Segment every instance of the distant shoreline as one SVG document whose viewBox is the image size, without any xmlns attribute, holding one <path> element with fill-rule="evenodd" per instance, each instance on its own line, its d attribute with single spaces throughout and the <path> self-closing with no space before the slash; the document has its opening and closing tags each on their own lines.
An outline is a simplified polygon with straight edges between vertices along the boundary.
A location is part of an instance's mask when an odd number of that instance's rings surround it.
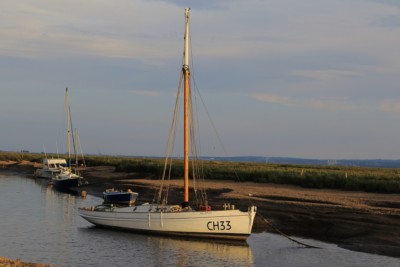
<svg viewBox="0 0 400 267">
<path fill-rule="evenodd" d="M 275 232 L 263 221 L 263 217 L 268 219 L 276 227 L 288 235 L 299 236 L 337 244 L 338 246 L 352 250 L 383 255 L 400 258 L 400 201 L 397 194 L 365 193 L 367 192 L 301 188 L 297 186 L 228 181 L 206 180 L 204 185 L 207 189 L 209 202 L 215 207 L 221 206 L 228 202 L 241 209 L 247 209 L 250 201 L 258 207 L 258 212 L 253 229 L 254 233 L 264 231 Z M 145 201 L 151 201 L 158 186 L 158 181 L 141 173 L 127 173 L 115 172 L 115 168 L 109 166 L 87 167 L 82 173 L 89 184 L 75 189 L 79 191 L 85 191 L 89 194 L 101 197 L 103 191 L 108 188 L 125 190 L 129 188 L 139 193 L 139 198 Z M 178 202 L 181 197 L 182 185 L 180 180 L 172 180 L 170 195 Z M 33 173 L 34 168 L 32 163 L 20 164 L 10 164 L 5 169 Z"/>
</svg>

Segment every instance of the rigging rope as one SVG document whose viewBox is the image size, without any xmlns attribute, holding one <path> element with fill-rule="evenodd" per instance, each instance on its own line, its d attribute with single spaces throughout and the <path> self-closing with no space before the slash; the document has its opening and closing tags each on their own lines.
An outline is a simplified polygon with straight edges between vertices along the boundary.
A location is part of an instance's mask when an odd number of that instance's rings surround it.
<svg viewBox="0 0 400 267">
<path fill-rule="evenodd" d="M 181 72 L 178 87 L 175 103 L 174 111 L 168 139 L 165 159 L 163 171 L 162 176 L 162 180 L 160 186 L 156 203 L 161 203 L 162 194 L 165 190 L 165 195 L 163 201 L 164 204 L 168 204 L 167 203 L 169 188 L 169 182 L 164 189 L 164 184 L 166 173 L 168 168 L 168 181 L 171 177 L 172 167 L 172 160 L 171 155 L 173 155 L 176 132 L 176 128 L 177 118 L 179 111 L 180 106 L 179 103 L 179 99 L 182 90 L 183 72 Z"/>
<path fill-rule="evenodd" d="M 193 138 L 192 144 L 195 146 L 192 151 L 194 161 L 192 165 L 194 169 L 198 176 L 193 175 L 195 195 L 197 199 L 197 188 L 196 183 L 197 177 L 201 183 L 200 194 L 201 204 L 208 205 L 208 200 L 206 191 L 205 186 L 205 175 L 204 170 L 205 168 L 204 161 L 199 160 L 198 155 L 201 155 L 201 146 L 199 130 L 199 124 L 196 124 L 197 116 L 192 116 L 192 129 L 193 133 L 196 133 L 197 139 Z M 191 82 L 190 87 L 191 96 L 190 101 L 192 102 L 191 106 L 191 110 L 192 114 L 199 114 L 198 110 L 197 99 L 197 95 L 200 99 L 203 107 L 212 126 L 225 153 L 227 154 L 225 149 L 219 137 L 218 132 L 213 122 L 203 99 L 197 86 L 195 78 L 195 60 L 193 54 L 193 48 L 191 44 L 191 34 L 189 40 L 191 48 L 190 52 L 191 62 L 191 73 L 190 78 Z M 194 97 L 194 103 L 192 97 Z"/>
<path fill-rule="evenodd" d="M 288 239 L 293 242 L 303 246 L 306 248 L 313 248 L 322 249 L 321 247 L 310 245 L 307 244 L 299 241 L 289 236 L 281 231 L 276 227 L 267 219 L 261 214 L 259 212 L 255 215 L 258 216 L 271 227 L 274 231 Z M 251 205 L 255 206 L 254 205 L 251 200 L 249 195 L 249 200 L 251 204 Z"/>
<path fill-rule="evenodd" d="M 76 129 L 76 133 L 77 143 L 79 146 L 80 151 L 82 159 L 83 165 L 83 167 L 86 167 L 86 164 L 83 151 L 82 146 L 80 140 L 80 138 Z"/>
<path fill-rule="evenodd" d="M 198 203 L 197 188 L 196 184 L 197 172 L 201 176 L 203 183 L 202 195 L 201 196 L 202 204 L 208 205 L 207 198 L 204 186 L 204 165 L 198 166 L 198 154 L 200 147 L 200 138 L 197 139 L 194 137 L 199 136 L 199 132 L 196 115 L 199 112 L 194 112 L 193 107 L 197 101 L 193 102 L 193 94 L 196 99 L 196 92 L 200 99 L 208 118 L 220 144 L 226 156 L 229 156 L 224 146 L 213 121 L 197 86 L 194 76 L 194 64 L 192 49 L 190 51 L 192 61 L 191 68 L 191 72 L 189 84 L 189 95 L 190 109 L 189 114 L 191 123 L 190 124 L 190 132 L 191 146 L 190 146 L 192 157 L 192 174 L 193 184 L 196 200 Z M 164 182 L 168 168 L 168 180 L 170 181 L 172 170 L 172 157 L 174 150 L 175 136 L 176 138 L 177 119 L 179 111 L 179 99 L 182 89 L 183 71 L 181 71 L 173 116 L 168 139 L 167 148 L 162 177 L 162 181 L 159 189 L 157 201 L 156 203 L 161 203 L 162 194 L 164 190 Z M 257 213 L 269 226 L 279 234 L 294 242 L 307 248 L 320 248 L 320 247 L 309 245 L 294 239 L 284 233 L 277 228 L 268 220 L 259 213 Z M 162 204 L 167 204 L 168 194 L 170 183 L 165 187 L 165 195 Z M 235 169 L 234 168 L 234 172 L 239 183 L 240 179 Z M 254 206 L 250 198 L 249 196 L 249 202 Z M 182 60 L 182 67 L 184 64 L 184 57 Z M 194 109 L 197 111 L 197 104 Z M 193 91 L 191 81 L 193 81 Z M 189 38 L 191 44 L 191 35 Z"/>
<path fill-rule="evenodd" d="M 298 241 L 293 238 L 292 238 L 281 231 L 277 228 L 268 220 L 260 214 L 258 213 L 257 215 L 261 217 L 269 226 L 279 234 L 285 237 L 293 242 L 303 246 L 307 248 L 316 248 L 321 249 L 321 247 L 319 247 L 311 245 L 306 244 L 302 242 Z"/>
</svg>

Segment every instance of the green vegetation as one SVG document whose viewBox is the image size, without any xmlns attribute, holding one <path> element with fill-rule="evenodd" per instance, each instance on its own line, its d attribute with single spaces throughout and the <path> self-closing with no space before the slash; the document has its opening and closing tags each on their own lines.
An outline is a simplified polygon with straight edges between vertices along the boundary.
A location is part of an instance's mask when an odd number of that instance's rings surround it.
<svg viewBox="0 0 400 267">
<path fill-rule="evenodd" d="M 240 162 L 214 161 L 200 161 L 199 164 L 203 165 L 203 176 L 205 179 L 232 180 L 243 182 L 248 181 L 262 183 L 289 184 L 310 188 L 327 189 L 335 189 L 372 192 L 389 193 L 400 193 L 400 169 L 388 168 L 378 168 L 327 166 L 298 165 Z M 118 157 L 108 156 L 87 156 L 85 159 L 87 166 L 114 166 L 118 172 L 133 172 L 151 174 L 155 177 L 159 177 L 162 172 L 164 161 L 163 159 Z M 35 154 L 11 152 L 0 152 L 0 160 L 9 160 L 18 161 L 25 160 L 39 162 L 43 156 L 42 154 Z M 181 160 L 175 160 L 174 166 L 171 172 L 173 177 L 178 177 L 182 176 L 183 164 Z"/>
<path fill-rule="evenodd" d="M 0 161 L 13 161 L 20 162 L 24 160 L 32 162 L 41 162 L 41 161 L 44 156 L 45 155 L 39 154 L 28 153 L 16 152 L 8 152 L 0 151 Z M 53 155 L 47 155 L 50 157 Z"/>
<path fill-rule="evenodd" d="M 102 156 L 89 156 L 84 158 L 87 166 L 111 166 L 115 167 L 117 172 L 129 172 L 148 173 L 152 173 L 158 176 L 161 172 L 164 164 L 164 160 L 160 159 L 136 158 L 124 157 Z"/>
</svg>

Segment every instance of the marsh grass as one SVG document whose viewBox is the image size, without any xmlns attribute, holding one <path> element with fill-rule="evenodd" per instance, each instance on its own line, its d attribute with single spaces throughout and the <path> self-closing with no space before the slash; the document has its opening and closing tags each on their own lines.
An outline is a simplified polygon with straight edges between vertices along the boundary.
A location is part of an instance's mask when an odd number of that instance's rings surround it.
<svg viewBox="0 0 400 267">
<path fill-rule="evenodd" d="M 330 166 L 298 165 L 242 162 L 215 161 L 201 161 L 197 163 L 203 165 L 203 170 L 202 174 L 205 179 L 228 180 L 232 180 L 240 182 L 250 182 L 284 184 L 295 185 L 308 188 L 331 189 L 387 193 L 400 193 L 400 169 L 390 168 L 377 168 Z M 110 156 L 86 156 L 85 159 L 87 166 L 111 166 L 115 167 L 117 172 L 131 172 L 151 174 L 155 177 L 159 177 L 162 172 L 164 160 L 160 158 L 141 158 Z M 5 161 L 10 160 L 19 162 L 23 160 L 35 162 L 40 162 L 44 155 L 42 154 L 37 154 L 13 152 L 0 152 L 0 160 Z M 172 177 L 178 178 L 183 175 L 183 164 L 182 160 L 176 159 L 171 171 Z"/>
<path fill-rule="evenodd" d="M 16 152 L 8 152 L 0 151 L 0 161 L 13 161 L 20 162 L 24 161 L 37 162 L 41 162 L 41 161 L 44 156 L 45 155 L 39 154 L 30 153 Z M 47 155 L 50 157 L 55 157 L 55 156 L 51 154 L 52 155 Z"/>
</svg>

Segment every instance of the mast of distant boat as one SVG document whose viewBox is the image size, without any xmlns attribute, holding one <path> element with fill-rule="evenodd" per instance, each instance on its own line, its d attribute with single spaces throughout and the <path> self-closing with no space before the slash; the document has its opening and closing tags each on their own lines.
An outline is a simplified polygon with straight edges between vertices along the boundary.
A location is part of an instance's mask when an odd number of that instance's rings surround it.
<svg viewBox="0 0 400 267">
<path fill-rule="evenodd" d="M 44 144 L 43 145 L 43 149 L 45 156 L 46 159 L 47 157 L 47 155 Z"/>
<path fill-rule="evenodd" d="M 78 148 L 77 137 L 78 135 L 77 130 L 75 127 L 73 134 L 73 143 L 74 147 L 75 159 L 75 167 L 77 168 L 79 164 L 78 163 Z"/>
<path fill-rule="evenodd" d="M 190 8 L 185 8 L 185 33 L 184 40 L 185 44 L 184 49 L 184 64 L 182 69 L 184 77 L 184 200 L 183 205 L 184 207 L 189 205 L 189 97 L 190 83 L 189 79 L 190 75 L 189 64 L 189 12 Z"/>
<path fill-rule="evenodd" d="M 67 140 L 68 158 L 68 164 L 70 168 L 71 166 L 71 156 L 70 145 L 71 131 L 70 127 L 69 110 L 69 103 L 68 88 L 66 88 L 66 93 L 65 97 L 66 101 L 65 106 L 66 104 L 66 117 L 67 135 Z"/>
</svg>

